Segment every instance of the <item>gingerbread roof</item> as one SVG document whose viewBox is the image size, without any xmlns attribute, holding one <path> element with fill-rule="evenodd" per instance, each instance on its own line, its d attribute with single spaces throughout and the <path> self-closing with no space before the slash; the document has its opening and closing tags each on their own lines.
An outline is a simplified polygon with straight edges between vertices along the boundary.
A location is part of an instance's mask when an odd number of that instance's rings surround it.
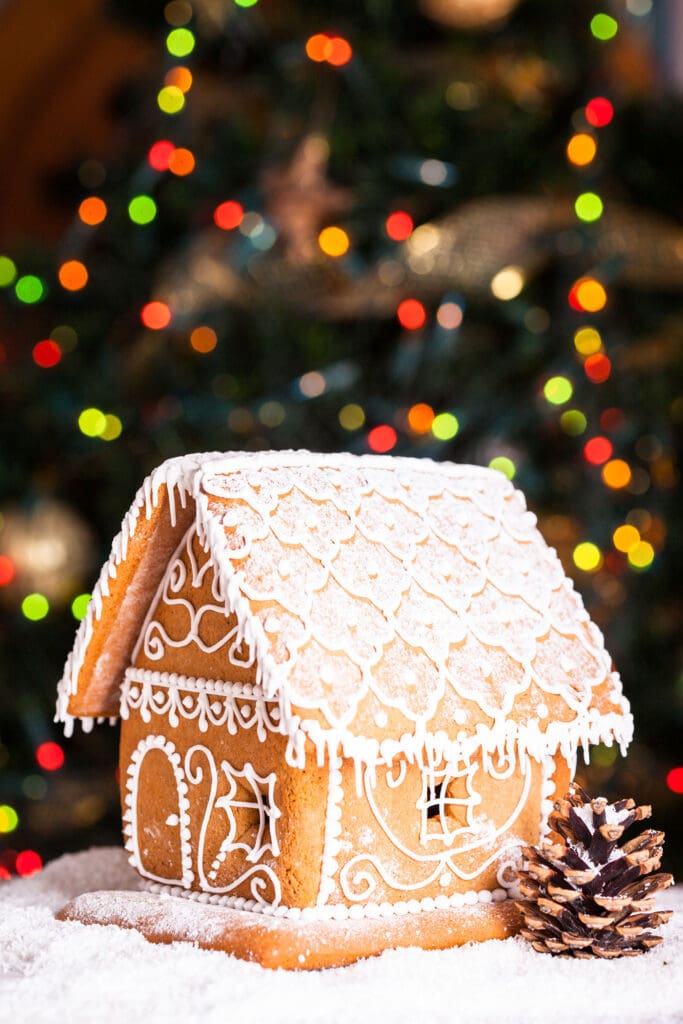
<svg viewBox="0 0 683 1024">
<path fill-rule="evenodd" d="M 538 757 L 559 749 L 571 758 L 580 744 L 630 740 L 632 719 L 598 627 L 592 623 L 553 549 L 546 545 L 522 496 L 501 473 L 484 468 L 404 458 L 280 452 L 193 455 L 163 463 L 144 483 L 113 545 L 60 684 L 57 718 L 115 716 L 120 686 L 147 613 L 172 557 L 188 531 L 195 531 L 215 572 L 214 591 L 236 622 L 237 641 L 253 657 L 232 659 L 228 648 L 216 649 L 212 678 L 231 681 L 238 665 L 253 664 L 252 681 L 264 698 L 280 700 L 282 727 L 299 751 L 308 737 L 320 752 L 333 749 L 363 761 L 389 760 L 400 752 L 433 758 L 466 756 L 476 747 L 501 751 L 514 745 Z"/>
</svg>

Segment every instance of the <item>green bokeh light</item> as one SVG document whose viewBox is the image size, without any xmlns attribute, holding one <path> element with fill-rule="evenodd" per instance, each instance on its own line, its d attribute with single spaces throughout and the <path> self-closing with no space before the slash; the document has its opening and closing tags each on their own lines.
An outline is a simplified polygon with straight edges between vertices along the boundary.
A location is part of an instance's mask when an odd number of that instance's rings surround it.
<svg viewBox="0 0 683 1024">
<path fill-rule="evenodd" d="M 516 467 L 514 463 L 509 457 L 503 456 L 498 456 L 489 461 L 489 467 L 503 473 L 510 481 L 514 478 L 516 471 Z"/>
<path fill-rule="evenodd" d="M 18 299 L 25 304 L 34 304 L 42 300 L 45 294 L 45 287 L 43 281 L 35 275 L 24 275 L 18 279 L 15 285 L 15 292 Z"/>
<path fill-rule="evenodd" d="M 549 403 L 555 405 L 560 405 L 565 403 L 572 397 L 573 391 L 573 387 L 571 381 L 567 378 L 563 376 L 553 376 L 544 384 L 544 396 Z"/>
<path fill-rule="evenodd" d="M 578 196 L 575 202 L 575 211 L 578 218 L 585 222 L 593 222 L 599 219 L 602 215 L 604 207 L 600 196 L 592 192 L 585 192 Z"/>
<path fill-rule="evenodd" d="M 436 415 L 432 423 L 431 430 L 434 437 L 442 441 L 446 441 L 455 437 L 459 429 L 459 422 L 456 416 L 448 412 L 444 412 Z"/>
<path fill-rule="evenodd" d="M 0 287 L 5 287 L 13 283 L 17 275 L 17 268 L 13 261 L 8 257 L 3 255 L 4 256 L 0 256 Z"/>
<path fill-rule="evenodd" d="M 168 52 L 175 57 L 185 57 L 193 52 L 195 45 L 195 37 L 193 32 L 186 28 L 175 28 L 168 34 L 166 42 Z"/>
<path fill-rule="evenodd" d="M 79 595 L 72 601 L 71 608 L 72 613 L 75 618 L 80 621 L 85 617 L 91 598 L 90 593 L 84 593 Z"/>
<path fill-rule="evenodd" d="M 133 222 L 142 225 L 147 224 L 154 220 L 157 212 L 157 207 L 153 198 L 147 195 L 139 195 L 132 198 L 128 205 L 128 210 L 130 218 Z"/>
<path fill-rule="evenodd" d="M 595 14 L 591 20 L 590 25 L 590 29 L 593 37 L 601 41 L 607 41 L 615 37 L 618 31 L 618 23 L 615 18 L 603 12 Z"/>
<path fill-rule="evenodd" d="M 21 609 L 24 616 L 31 621 L 38 621 L 46 617 L 49 611 L 49 603 L 47 599 L 44 595 L 37 593 L 33 593 L 26 596 L 22 602 Z"/>
</svg>

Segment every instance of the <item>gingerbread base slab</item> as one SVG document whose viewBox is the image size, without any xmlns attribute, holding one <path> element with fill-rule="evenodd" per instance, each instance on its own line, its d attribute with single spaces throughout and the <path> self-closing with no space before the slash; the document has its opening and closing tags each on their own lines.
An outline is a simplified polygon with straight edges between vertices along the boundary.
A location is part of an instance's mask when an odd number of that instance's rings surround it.
<svg viewBox="0 0 683 1024">
<path fill-rule="evenodd" d="M 142 892 L 100 891 L 77 896 L 58 912 L 57 918 L 92 925 L 114 925 L 138 930 L 148 941 L 157 943 L 190 942 L 201 948 L 222 951 L 269 968 L 314 969 L 347 965 L 362 958 L 378 955 L 387 949 L 412 946 L 427 949 L 443 949 L 473 941 L 507 938 L 519 930 L 519 915 L 512 901 L 461 908 L 440 909 L 382 918 L 301 921 L 266 916 L 259 913 L 197 903 L 180 898 Z"/>
</svg>

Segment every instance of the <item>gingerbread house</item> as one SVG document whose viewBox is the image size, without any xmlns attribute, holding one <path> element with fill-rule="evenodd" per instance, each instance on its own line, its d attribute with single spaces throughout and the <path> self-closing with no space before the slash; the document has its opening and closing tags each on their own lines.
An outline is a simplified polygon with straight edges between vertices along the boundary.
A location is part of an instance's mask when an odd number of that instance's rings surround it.
<svg viewBox="0 0 683 1024">
<path fill-rule="evenodd" d="M 630 741 L 632 719 L 599 630 L 593 625 L 554 551 L 545 544 L 521 495 L 502 474 L 488 469 L 404 458 L 279 452 L 192 455 L 164 463 L 144 482 L 125 520 L 95 589 L 59 687 L 58 718 L 65 723 L 121 718 L 120 768 L 125 842 L 131 861 L 151 890 L 225 906 L 251 921 L 335 922 L 346 927 L 382 921 L 374 947 L 356 941 L 357 955 L 394 945 L 397 921 L 418 945 L 447 946 L 475 937 L 510 933 L 514 920 L 506 915 L 520 844 L 538 842 L 555 794 L 565 792 L 581 747 Z M 310 939 L 297 960 L 318 964 Z"/>
</svg>

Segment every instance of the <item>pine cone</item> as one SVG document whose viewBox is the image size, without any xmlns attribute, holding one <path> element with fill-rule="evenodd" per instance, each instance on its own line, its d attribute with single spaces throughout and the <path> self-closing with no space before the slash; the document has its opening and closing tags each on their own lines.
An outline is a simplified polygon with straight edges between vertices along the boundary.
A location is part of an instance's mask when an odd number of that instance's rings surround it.
<svg viewBox="0 0 683 1024">
<path fill-rule="evenodd" d="M 527 863 L 520 875 L 518 890 L 524 898 L 516 903 L 525 919 L 521 934 L 529 940 L 537 951 L 577 958 L 635 956 L 660 943 L 663 939 L 649 930 L 668 922 L 672 911 L 654 911 L 655 894 L 673 884 L 672 875 L 664 873 L 650 874 L 660 867 L 664 833 L 649 829 L 620 846 L 618 842 L 631 823 L 650 817 L 650 806 L 636 807 L 633 799 L 623 799 L 609 805 L 605 798 L 591 799 L 578 784 L 573 784 L 566 798 L 555 803 L 548 824 L 559 841 L 545 840 L 540 848 L 528 847 L 523 852 Z"/>
</svg>

